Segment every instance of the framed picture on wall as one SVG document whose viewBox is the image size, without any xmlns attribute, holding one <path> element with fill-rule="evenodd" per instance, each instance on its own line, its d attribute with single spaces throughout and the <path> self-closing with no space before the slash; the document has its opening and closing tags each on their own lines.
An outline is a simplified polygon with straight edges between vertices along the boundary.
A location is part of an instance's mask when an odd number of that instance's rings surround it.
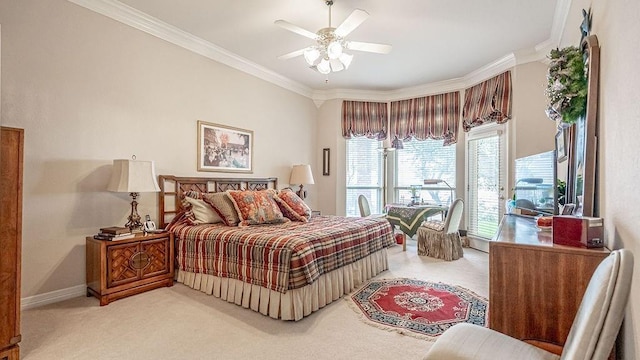
<svg viewBox="0 0 640 360">
<path fill-rule="evenodd" d="M 557 132 L 555 139 L 557 162 L 562 162 L 566 160 L 567 159 L 567 155 L 566 142 L 567 132 L 563 129 Z"/>
<path fill-rule="evenodd" d="M 324 148 L 323 151 L 323 176 L 330 176 L 330 148 Z"/>
<path fill-rule="evenodd" d="M 224 125 L 210 123 L 202 121 L 198 121 L 198 132 L 197 171 L 204 171 L 227 172 L 237 172 L 252 173 L 253 141 L 253 131 L 241 129 Z"/>
</svg>

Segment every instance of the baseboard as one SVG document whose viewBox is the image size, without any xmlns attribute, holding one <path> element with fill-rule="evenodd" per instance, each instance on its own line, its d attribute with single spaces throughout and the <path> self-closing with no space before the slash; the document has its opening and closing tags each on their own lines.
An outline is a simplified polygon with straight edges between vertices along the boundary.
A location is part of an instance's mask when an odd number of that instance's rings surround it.
<svg viewBox="0 0 640 360">
<path fill-rule="evenodd" d="M 42 294 L 40 294 L 24 298 L 21 299 L 21 310 L 25 310 L 38 307 L 45 305 L 54 303 L 66 300 L 72 298 L 86 295 L 86 285 L 79 285 L 68 288 L 54 291 Z"/>
<path fill-rule="evenodd" d="M 490 241 L 489 240 L 476 237 L 472 236 L 468 236 L 470 247 L 480 251 L 488 253 L 489 251 L 489 245 Z"/>
</svg>

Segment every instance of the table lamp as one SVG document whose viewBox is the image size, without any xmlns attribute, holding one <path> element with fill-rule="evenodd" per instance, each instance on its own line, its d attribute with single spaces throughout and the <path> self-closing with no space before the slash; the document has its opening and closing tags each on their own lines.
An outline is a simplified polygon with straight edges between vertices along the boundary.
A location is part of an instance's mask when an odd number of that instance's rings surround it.
<svg viewBox="0 0 640 360">
<path fill-rule="evenodd" d="M 141 229 L 142 225 L 140 216 L 137 212 L 137 198 L 140 192 L 156 192 L 160 191 L 156 178 L 153 161 L 137 161 L 134 154 L 132 160 L 120 159 L 113 160 L 113 170 L 111 179 L 107 187 L 107 191 L 129 193 L 132 198 L 131 207 L 131 213 L 128 218 L 128 222 L 124 225 L 132 231 Z"/>
<path fill-rule="evenodd" d="M 306 191 L 303 190 L 303 184 L 314 184 L 314 180 L 311 169 L 310 165 L 294 165 L 291 172 L 289 184 L 300 184 L 300 188 L 296 193 L 303 201 L 306 196 Z"/>
<path fill-rule="evenodd" d="M 451 192 L 451 194 L 449 204 L 452 204 L 454 195 L 453 189 L 445 180 L 441 179 L 424 179 L 424 185 L 435 185 L 440 183 L 444 183 L 449 189 Z"/>
</svg>

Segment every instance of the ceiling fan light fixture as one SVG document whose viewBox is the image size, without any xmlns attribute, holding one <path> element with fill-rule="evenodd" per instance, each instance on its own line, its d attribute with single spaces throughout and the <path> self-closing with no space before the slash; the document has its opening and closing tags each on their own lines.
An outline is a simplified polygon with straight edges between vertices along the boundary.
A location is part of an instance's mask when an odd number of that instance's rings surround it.
<svg viewBox="0 0 640 360">
<path fill-rule="evenodd" d="M 318 65 L 317 66 L 317 71 L 321 73 L 322 74 L 329 74 L 331 71 L 330 62 L 326 59 L 322 59 Z"/>
<path fill-rule="evenodd" d="M 304 57 L 306 61 L 309 65 L 313 65 L 320 56 L 320 54 L 319 50 L 315 47 L 308 47 L 304 52 Z"/>
<path fill-rule="evenodd" d="M 342 53 L 339 58 L 340 62 L 343 64 L 345 69 L 348 69 L 353 59 L 353 55 L 348 54 L 346 53 Z"/>
<path fill-rule="evenodd" d="M 332 41 L 327 47 L 327 54 L 330 59 L 338 59 L 343 52 L 343 49 L 342 44 L 338 41 Z"/>
<path fill-rule="evenodd" d="M 342 62 L 338 59 L 332 59 L 330 60 L 331 70 L 334 72 L 338 72 L 344 70 L 345 68 Z"/>
<path fill-rule="evenodd" d="M 329 10 L 329 19 L 328 26 L 319 30 L 314 33 L 283 20 L 276 20 L 275 24 L 287 30 L 303 36 L 310 39 L 315 40 L 315 44 L 307 47 L 278 57 L 280 59 L 289 59 L 297 56 L 304 55 L 305 60 L 310 67 L 322 74 L 326 75 L 332 72 L 336 72 L 348 69 L 353 59 L 353 55 L 344 53 L 345 50 L 350 50 L 384 54 L 391 52 L 391 45 L 354 41 L 347 41 L 346 37 L 359 26 L 368 18 L 369 14 L 365 11 L 361 9 L 356 9 L 337 27 L 332 26 L 331 15 L 331 8 L 333 4 L 334 0 L 324 0 Z"/>
</svg>

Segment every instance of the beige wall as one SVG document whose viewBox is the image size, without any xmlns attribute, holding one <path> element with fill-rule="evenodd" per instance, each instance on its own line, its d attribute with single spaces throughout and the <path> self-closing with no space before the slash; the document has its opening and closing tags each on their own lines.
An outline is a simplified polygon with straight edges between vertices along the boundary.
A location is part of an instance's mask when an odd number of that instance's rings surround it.
<svg viewBox="0 0 640 360">
<path fill-rule="evenodd" d="M 326 148 L 330 148 L 330 176 L 322 176 L 322 154 L 319 155 L 318 160 L 319 166 L 317 170 L 316 182 L 319 191 L 317 204 L 319 209 L 325 214 L 345 215 L 344 203 L 345 191 L 345 153 L 344 151 L 345 141 L 341 136 L 341 108 L 342 100 L 334 100 L 325 101 L 320 107 L 318 111 L 317 126 L 316 133 L 319 149 Z M 342 201 L 337 200 L 342 197 Z"/>
<path fill-rule="evenodd" d="M 95 233 L 101 227 L 126 223 L 130 200 L 127 194 L 108 193 L 104 190 L 111 172 L 112 158 L 130 158 L 133 153 L 140 159 L 155 161 L 157 173 L 184 176 L 242 176 L 237 174 L 201 173 L 196 172 L 196 155 L 197 119 L 254 130 L 254 173 L 248 176 L 278 176 L 281 188 L 287 185 L 291 164 L 308 163 L 316 167 L 316 108 L 311 100 L 178 47 L 63 0 L 10 0 L 0 2 L 0 22 L 2 29 L 2 125 L 25 128 L 23 267 L 23 298 L 85 284 L 84 237 Z M 156 194 L 142 193 L 138 212 L 157 218 Z M 314 207 L 317 197 L 312 184 L 308 201 Z"/>
<path fill-rule="evenodd" d="M 640 215 L 640 192 L 637 187 L 640 177 L 640 162 L 637 155 L 640 151 L 640 107 L 638 100 L 640 96 L 640 74 L 637 69 L 640 64 L 640 52 L 637 46 L 637 36 L 640 32 L 640 25 L 637 21 L 640 15 L 640 3 L 636 1 L 618 1 L 595 0 L 593 1 L 573 1 L 572 8 L 563 45 L 576 45 L 580 39 L 578 25 L 582 19 L 580 9 L 587 9 L 591 6 L 593 17 L 592 34 L 597 34 L 601 49 L 600 87 L 599 98 L 599 148 L 598 146 L 600 216 L 604 217 L 606 237 L 611 248 L 628 248 L 637 256 L 631 295 L 623 329 L 624 339 L 624 359 L 636 359 L 640 350 L 640 237 L 638 230 Z"/>
<path fill-rule="evenodd" d="M 513 98 L 513 118 L 514 122 L 512 126 L 513 134 L 511 147 L 514 151 L 514 157 L 518 158 L 556 149 L 555 148 L 556 123 L 547 117 L 544 111 L 547 100 L 545 93 L 547 69 L 547 65 L 539 62 L 533 62 L 519 65 L 512 70 Z"/>
</svg>

